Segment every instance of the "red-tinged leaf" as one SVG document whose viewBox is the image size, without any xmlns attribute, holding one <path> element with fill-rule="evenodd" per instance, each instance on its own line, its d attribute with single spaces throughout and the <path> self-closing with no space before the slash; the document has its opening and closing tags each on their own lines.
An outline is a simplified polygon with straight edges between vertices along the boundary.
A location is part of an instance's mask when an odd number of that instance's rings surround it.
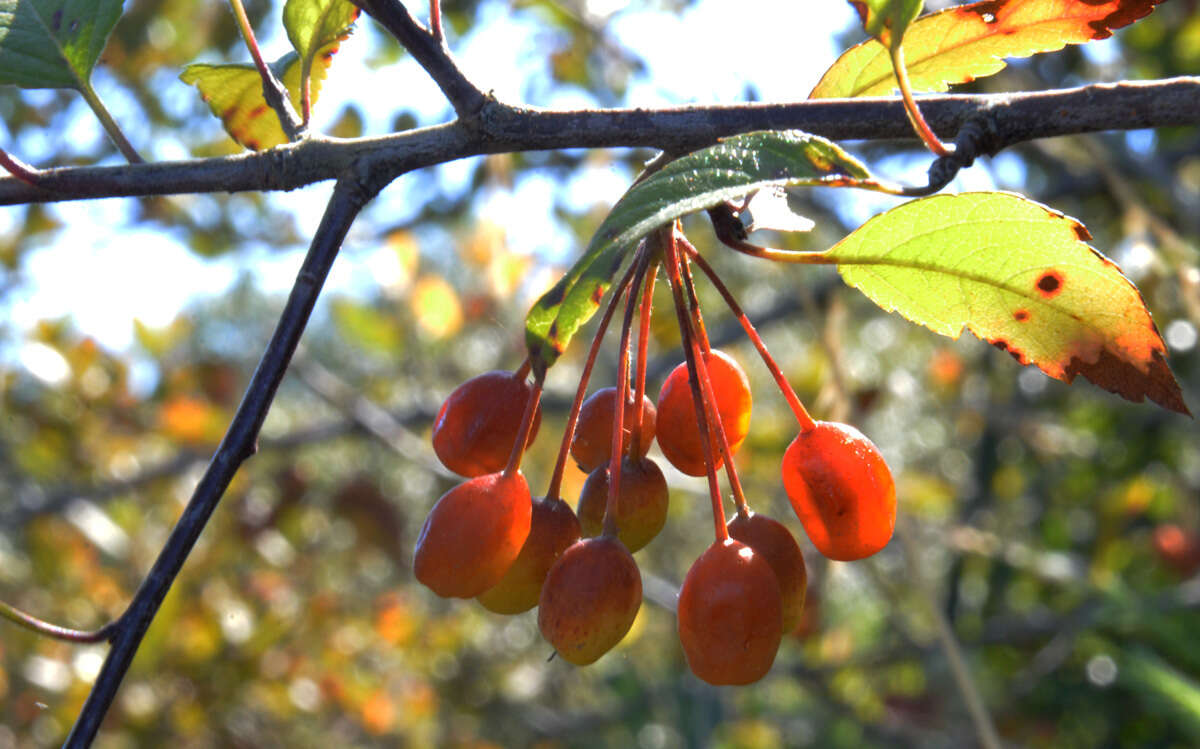
<svg viewBox="0 0 1200 749">
<path fill-rule="evenodd" d="M 276 114 L 267 104 L 262 94 L 262 79 L 253 64 L 193 64 L 186 67 L 180 77 L 183 82 L 196 87 L 215 115 L 220 118 L 227 133 L 239 144 L 252 150 L 263 150 L 288 142 Z M 290 52 L 271 64 L 271 68 L 286 88 L 293 105 L 299 112 L 301 108 L 303 77 L 309 74 L 311 103 L 315 103 L 333 56 L 337 51 L 343 34 L 321 46 L 310 60 L 311 69 L 305 71 L 305 62 L 297 52 Z"/>
<path fill-rule="evenodd" d="M 946 91 L 949 85 L 962 83 L 996 73 L 1005 66 L 1005 58 L 1019 58 L 1111 36 L 1113 31 L 1149 14 L 1162 0 L 988 0 L 950 8 L 921 17 L 908 26 L 901 45 L 914 92 Z M 810 94 L 810 98 L 885 96 L 898 88 L 886 47 L 873 39 L 847 50 L 827 71 Z"/>
<path fill-rule="evenodd" d="M 846 283 L 860 290 L 887 311 L 894 311 L 943 335 L 957 338 L 964 327 L 1012 355 L 1022 364 L 1033 364 L 1050 376 L 1069 383 L 1080 374 L 1101 387 L 1137 403 L 1147 398 L 1170 410 L 1190 415 L 1178 384 L 1166 363 L 1166 348 L 1138 291 L 1114 263 L 1085 243 L 1091 236 L 1079 222 L 1020 196 L 1004 193 L 971 193 L 914 200 L 875 217 L 823 254 L 837 264 Z"/>
</svg>

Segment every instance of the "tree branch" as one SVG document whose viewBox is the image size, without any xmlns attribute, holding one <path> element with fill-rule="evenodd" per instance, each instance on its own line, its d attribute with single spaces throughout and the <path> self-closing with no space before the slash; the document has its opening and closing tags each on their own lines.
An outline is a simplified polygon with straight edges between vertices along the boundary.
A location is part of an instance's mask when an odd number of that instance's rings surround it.
<svg viewBox="0 0 1200 749">
<path fill-rule="evenodd" d="M 473 84 L 461 71 L 452 57 L 442 32 L 439 0 L 431 0 L 431 18 L 432 30 L 427 29 L 412 17 L 403 4 L 396 0 L 351 0 L 388 30 L 413 56 L 426 71 L 446 96 L 460 118 L 471 119 L 478 115 L 490 98 Z"/>
<path fill-rule="evenodd" d="M 69 747 L 86 747 L 91 743 L 144 636 L 169 589 L 240 465 L 255 452 L 258 433 L 308 320 L 316 300 L 344 238 L 357 214 L 383 184 L 374 180 L 364 187 L 350 178 L 338 182 L 272 336 L 232 423 L 160 554 L 124 614 L 118 619 L 112 637 L 112 647 L 65 745 Z"/>
<path fill-rule="evenodd" d="M 488 100 L 473 127 L 459 121 L 382 137 L 344 140 L 317 137 L 263 152 L 211 159 L 109 167 L 69 167 L 41 170 L 37 188 L 13 178 L 0 178 L 0 205 L 111 197 L 260 190 L 288 190 L 337 177 L 356 162 L 389 180 L 409 171 L 470 156 L 494 153 L 569 148 L 648 147 L 679 154 L 710 144 L 722 137 L 756 130 L 799 129 L 835 140 L 914 140 L 900 98 L 817 100 L 786 104 L 713 105 L 658 109 L 614 109 L 559 111 L 523 109 Z M 1103 84 L 1042 92 L 993 95 L 956 95 L 921 97 L 921 106 L 931 126 L 943 138 L 952 139 L 969 122 L 978 123 L 978 155 L 993 155 L 1005 147 L 1039 138 L 1102 131 L 1200 124 L 1200 77 L 1183 77 L 1158 81 Z"/>
</svg>

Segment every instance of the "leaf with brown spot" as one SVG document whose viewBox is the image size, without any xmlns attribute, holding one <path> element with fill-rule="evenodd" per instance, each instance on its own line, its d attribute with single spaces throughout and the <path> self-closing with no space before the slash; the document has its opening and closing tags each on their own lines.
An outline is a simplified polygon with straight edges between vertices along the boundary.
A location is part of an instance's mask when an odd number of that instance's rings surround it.
<svg viewBox="0 0 1200 749">
<path fill-rule="evenodd" d="M 1023 197 L 1006 193 L 971 193 L 939 196 L 908 202 L 872 219 L 823 254 L 826 260 L 836 262 L 843 279 L 884 308 L 941 334 L 957 339 L 964 327 L 1027 364 L 1069 384 L 1078 373 L 1103 388 L 1137 403 L 1147 397 L 1167 409 L 1190 415 L 1179 386 L 1166 363 L 1166 348 L 1137 289 L 1109 259 L 1079 239 L 1079 222 Z"/>
<path fill-rule="evenodd" d="M 993 74 L 1006 67 L 1005 58 L 1019 58 L 1061 49 L 1068 44 L 1080 44 L 1109 37 L 1113 31 L 1149 14 L 1162 0 L 991 0 L 953 7 L 918 18 L 906 29 L 901 46 L 914 92 L 941 92 L 950 86 Z M 849 49 L 828 69 L 811 93 L 810 98 L 886 96 L 898 88 L 887 49 L 874 38 Z"/>
</svg>

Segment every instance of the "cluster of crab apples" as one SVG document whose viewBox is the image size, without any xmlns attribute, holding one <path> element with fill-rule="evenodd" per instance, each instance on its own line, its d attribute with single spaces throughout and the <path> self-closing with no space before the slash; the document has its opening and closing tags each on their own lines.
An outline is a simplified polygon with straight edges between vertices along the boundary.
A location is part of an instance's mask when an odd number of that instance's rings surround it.
<svg viewBox="0 0 1200 749">
<path fill-rule="evenodd" d="M 759 351 L 799 421 L 799 433 L 782 458 L 782 485 L 811 542 L 827 558 L 846 561 L 868 557 L 888 544 L 895 522 L 895 490 L 891 473 L 875 445 L 852 426 L 811 419 L 723 282 L 674 226 L 652 235 L 640 248 L 601 319 L 568 419 L 555 470 L 545 495 L 535 499 L 519 467 L 526 446 L 535 438 L 540 422 L 541 381 L 527 363 L 515 372 L 492 371 L 462 383 L 441 406 L 433 427 L 434 452 L 449 469 L 470 478 L 442 495 L 431 511 L 416 543 L 415 577 L 442 597 L 475 598 L 488 610 L 512 615 L 538 607 L 539 629 L 561 658 L 578 665 L 591 664 L 619 642 L 631 627 L 642 602 L 642 580 L 632 553 L 650 543 L 667 520 L 668 488 L 664 474 L 647 451 L 656 440 L 664 458 L 683 474 L 707 476 L 716 538 L 691 567 L 680 589 L 677 610 L 679 636 L 690 670 L 711 684 L 746 684 L 760 679 L 771 667 L 783 634 L 798 626 L 808 585 L 805 564 L 796 539 L 781 522 L 749 510 L 732 458 L 748 434 L 752 401 L 748 378 L 735 359 L 709 346 L 693 285 L 692 265 L 703 270 L 730 306 Z M 647 341 L 654 284 L 660 265 L 670 285 L 686 358 L 666 377 L 655 404 L 645 394 Z M 626 299 L 616 385 L 585 396 L 592 367 L 608 324 L 622 297 Z M 574 510 L 559 495 L 567 455 L 589 474 Z M 717 473 L 724 468 L 737 512 L 727 524 Z M 636 309 L 640 311 L 637 367 L 630 378 L 630 341 Z"/>
</svg>

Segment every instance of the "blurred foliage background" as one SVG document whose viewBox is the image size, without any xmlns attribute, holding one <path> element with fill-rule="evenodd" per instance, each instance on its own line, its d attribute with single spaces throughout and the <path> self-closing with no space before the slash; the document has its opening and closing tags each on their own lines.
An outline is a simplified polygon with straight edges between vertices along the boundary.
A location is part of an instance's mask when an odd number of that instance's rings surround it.
<svg viewBox="0 0 1200 749">
<path fill-rule="evenodd" d="M 370 282 L 337 285 L 325 296 L 264 429 L 260 452 L 240 473 L 161 610 L 120 693 L 97 746 L 795 747 L 969 746 L 975 735 L 936 638 L 935 607 L 950 620 L 1004 740 L 1033 747 L 1183 747 L 1200 743 L 1200 439 L 1194 422 L 1146 404 L 1129 404 L 1081 381 L 1069 388 L 971 338 L 952 342 L 882 313 L 827 271 L 773 267 L 717 249 L 700 221 L 688 231 L 734 288 L 814 414 L 853 422 L 880 445 L 898 478 L 903 535 L 870 561 L 825 563 L 806 540 L 782 493 L 777 467 L 795 423 L 712 288 L 700 286 L 713 338 L 744 363 L 756 390 L 755 416 L 738 462 L 752 505 L 790 524 L 811 564 L 807 617 L 786 639 L 770 677 L 748 688 L 710 688 L 688 674 L 674 631 L 671 597 L 710 533 L 703 482 L 672 473 L 671 515 L 663 535 L 638 555 L 648 597 L 630 637 L 596 665 L 582 670 L 550 657 L 532 613 L 505 619 L 469 602 L 441 600 L 410 579 L 411 550 L 427 508 L 457 480 L 440 468 L 427 441 L 432 414 L 454 385 L 480 372 L 520 364 L 522 313 L 578 250 L 649 152 L 568 152 L 492 156 L 406 177 L 362 217 L 340 259 Z M 241 262 L 238 280 L 220 292 L 193 299 L 170 322 L 128 319 L 129 346 L 102 345 L 72 315 L 36 320 L 0 317 L 0 597 L 64 626 L 92 628 L 119 614 L 155 556 L 230 418 L 283 300 L 253 268 L 282 261 L 293 274 L 312 223 L 313 190 L 292 196 L 218 195 L 121 202 L 124 224 L 184 243 L 203 263 Z M 1140 287 L 1171 350 L 1171 364 L 1193 409 L 1200 407 L 1200 255 L 1200 132 L 1184 129 L 1064 138 L 1029 144 L 972 168 L 971 182 L 1020 191 L 1080 219 Z M 224 3 L 129 0 L 96 77 L 146 156 L 172 158 L 234 152 L 199 100 L 165 94 L 186 62 L 245 57 Z M 539 29 L 524 89 L 531 101 L 621 105 L 648 74 L 637 43 L 613 31 L 633 9 L 574 0 L 447 2 L 452 45 L 514 20 Z M 971 90 L 1019 90 L 1200 72 L 1200 18 L 1195 1 L 1176 0 L 1089 52 L 1074 49 L 1015 64 Z M 50 746 L 63 740 L 103 659 L 104 647 L 69 645 L 0 626 L 0 748 Z M 73 93 L 0 91 L 6 143 L 38 165 L 119 162 L 98 132 L 67 138 L 89 116 Z M 76 217 L 67 206 L 9 208 L 0 243 L 0 309 L 36 282 L 32 259 L 63 241 Z M 797 195 L 794 207 L 819 221 L 811 236 L 778 238 L 793 247 L 824 248 L 885 205 L 882 199 L 828 190 Z M 325 129 L 348 137 L 439 121 L 446 111 L 410 106 L 401 92 L 333 108 Z M 582 357 L 579 345 L 550 375 L 544 424 L 525 469 L 535 493 L 545 488 Z M 849 144 L 883 172 L 919 176 L 929 160 L 908 144 Z M 520 203 L 529 184 L 544 185 L 545 228 L 483 210 L 479 195 Z M 652 391 L 681 356 L 671 314 L 656 316 Z M 413 66 L 366 18 L 355 33 L 368 39 L 367 69 Z M 656 0 L 637 9 L 683 20 L 670 39 L 685 54 L 719 54 L 687 46 L 689 1 Z M 548 230 L 561 239 L 558 252 L 535 253 L 512 237 Z M 580 180 L 616 181 L 606 199 L 567 199 Z M 278 29 L 278 6 L 248 2 L 256 27 Z M 593 388 L 612 383 L 616 344 L 602 353 Z M 584 477 L 572 468 L 564 496 L 575 497 Z M 758 19 L 739 17 L 740 33 L 753 36 Z"/>
</svg>

